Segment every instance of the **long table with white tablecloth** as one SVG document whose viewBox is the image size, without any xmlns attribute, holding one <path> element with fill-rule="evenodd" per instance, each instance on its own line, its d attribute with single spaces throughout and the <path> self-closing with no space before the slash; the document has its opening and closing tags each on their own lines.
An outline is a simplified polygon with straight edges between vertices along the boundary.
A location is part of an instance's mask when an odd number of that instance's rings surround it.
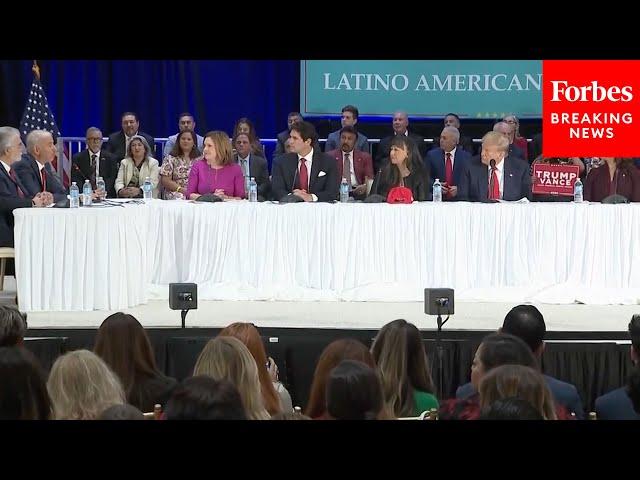
<svg viewBox="0 0 640 480">
<path fill-rule="evenodd" d="M 197 282 L 199 300 L 368 301 L 423 301 L 425 287 L 455 288 L 456 301 L 481 301 L 608 304 L 634 304 L 640 302 L 640 204 L 616 205 L 559 203 L 529 203 L 475 204 L 463 202 L 437 203 L 427 202 L 404 205 L 349 203 L 286 204 L 237 202 L 210 203 L 152 200 L 144 204 L 72 209 L 21 209 L 14 211 L 17 282 L 20 309 L 30 311 L 116 310 L 168 297 L 168 283 Z"/>
</svg>

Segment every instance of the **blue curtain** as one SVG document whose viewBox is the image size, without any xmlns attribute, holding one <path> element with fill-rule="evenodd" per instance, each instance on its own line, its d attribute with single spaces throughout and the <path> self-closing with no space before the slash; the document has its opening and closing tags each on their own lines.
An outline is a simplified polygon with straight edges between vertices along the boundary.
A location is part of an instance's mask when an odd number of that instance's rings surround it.
<svg viewBox="0 0 640 480">
<path fill-rule="evenodd" d="M 120 114 L 125 111 L 135 111 L 139 117 L 141 130 L 155 137 L 166 137 L 177 132 L 177 116 L 185 110 L 193 113 L 197 123 L 196 129 L 201 135 L 210 130 L 221 129 L 231 134 L 236 120 L 244 115 L 254 121 L 259 137 L 272 138 L 286 127 L 287 113 L 299 109 L 299 62 L 291 60 L 281 61 L 255 60 L 171 60 L 165 61 L 101 60 L 81 61 L 45 60 L 39 61 L 42 83 L 62 136 L 84 136 L 87 126 L 98 126 L 106 135 L 120 129 Z M 18 126 L 32 78 L 30 61 L 0 61 L 0 125 Z"/>
</svg>

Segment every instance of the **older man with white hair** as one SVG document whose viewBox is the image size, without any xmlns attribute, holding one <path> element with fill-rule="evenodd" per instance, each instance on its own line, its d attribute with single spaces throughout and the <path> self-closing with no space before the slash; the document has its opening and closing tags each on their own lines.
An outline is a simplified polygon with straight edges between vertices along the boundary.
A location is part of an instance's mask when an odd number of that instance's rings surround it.
<svg viewBox="0 0 640 480">
<path fill-rule="evenodd" d="M 496 123 L 493 127 L 493 132 L 497 132 L 503 135 L 507 140 L 509 145 L 508 152 L 508 156 L 512 158 L 518 158 L 524 161 L 527 160 L 524 153 L 521 148 L 514 144 L 513 143 L 515 136 L 515 125 L 501 121 Z M 483 153 L 482 152 L 482 145 L 479 150 L 479 154 Z"/>
<path fill-rule="evenodd" d="M 49 192 L 53 195 L 55 202 L 67 199 L 67 193 L 57 175 L 52 168 L 51 163 L 56 156 L 57 151 L 52 134 L 44 130 L 33 130 L 27 136 L 26 141 L 28 154 L 22 157 L 20 161 L 16 163 L 14 167 L 18 177 L 26 189 L 26 194 L 31 197 L 35 196 L 39 192 Z M 80 184 L 78 188 L 83 188 Z"/>
<path fill-rule="evenodd" d="M 463 171 L 471 160 L 471 154 L 463 149 L 459 144 L 460 135 L 458 128 L 451 126 L 445 126 L 442 131 L 439 140 L 440 147 L 430 150 L 427 154 L 425 162 L 429 164 L 432 182 L 438 179 L 441 181 L 443 189 L 443 200 L 452 200 L 457 197 L 458 189 L 458 185 Z"/>
<path fill-rule="evenodd" d="M 403 111 L 396 111 L 393 116 L 392 122 L 393 134 L 384 138 L 380 141 L 374 161 L 374 174 L 376 174 L 381 168 L 385 166 L 389 159 L 390 148 L 392 139 L 397 135 L 404 135 L 411 139 L 415 144 L 419 151 L 421 159 L 424 161 L 427 150 L 427 146 L 422 136 L 409 131 L 409 121 L 408 114 Z"/>
</svg>

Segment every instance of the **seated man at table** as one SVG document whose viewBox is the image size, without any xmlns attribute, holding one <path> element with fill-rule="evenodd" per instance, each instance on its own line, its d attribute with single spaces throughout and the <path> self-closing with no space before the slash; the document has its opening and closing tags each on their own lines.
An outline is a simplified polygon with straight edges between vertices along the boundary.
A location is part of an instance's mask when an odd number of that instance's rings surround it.
<svg viewBox="0 0 640 480">
<path fill-rule="evenodd" d="M 338 179 L 336 161 L 330 156 L 313 147 L 317 137 L 315 127 L 311 123 L 304 121 L 293 125 L 290 132 L 290 141 L 292 153 L 285 154 L 280 157 L 274 168 L 272 179 L 272 188 L 275 200 L 279 200 L 291 193 L 307 202 L 330 202 L 336 200 L 338 193 Z"/>
<path fill-rule="evenodd" d="M 340 130 L 339 143 L 340 148 L 328 151 L 327 154 L 335 159 L 338 172 L 338 182 L 340 183 L 342 178 L 346 178 L 350 186 L 350 195 L 356 199 L 361 200 L 366 196 L 367 180 L 373 180 L 374 176 L 373 171 L 373 163 L 371 155 L 364 151 L 356 150 L 357 132 L 353 126 L 345 126 Z"/>
<path fill-rule="evenodd" d="M 264 201 L 268 196 L 270 192 L 271 184 L 269 177 L 268 166 L 265 157 L 252 153 L 252 147 L 248 134 L 240 133 L 235 138 L 233 142 L 237 153 L 234 156 L 234 162 L 240 165 L 245 181 L 245 185 L 246 195 L 249 196 L 248 179 L 253 177 L 257 184 L 258 201 Z"/>
<path fill-rule="evenodd" d="M 431 183 L 438 179 L 442 182 L 443 200 L 453 200 L 457 195 L 458 185 L 462 172 L 471 159 L 471 154 L 464 150 L 459 143 L 460 134 L 457 128 L 452 126 L 448 126 L 443 129 L 439 139 L 439 148 L 432 149 L 427 154 L 425 164 L 428 164 L 431 172 Z"/>
<path fill-rule="evenodd" d="M 531 180 L 529 172 L 529 165 L 521 159 L 508 157 L 509 142 L 507 138 L 499 132 L 491 131 L 484 135 L 482 142 L 482 151 L 480 155 L 474 157 L 466 166 L 461 175 L 458 187 L 458 199 L 464 201 L 479 202 L 505 200 L 510 201 L 516 201 L 524 198 L 531 199 Z"/>
</svg>

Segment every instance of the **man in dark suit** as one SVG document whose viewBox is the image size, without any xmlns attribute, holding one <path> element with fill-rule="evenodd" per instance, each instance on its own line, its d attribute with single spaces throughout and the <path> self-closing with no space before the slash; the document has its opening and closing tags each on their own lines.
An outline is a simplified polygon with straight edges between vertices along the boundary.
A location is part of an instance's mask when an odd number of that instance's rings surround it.
<svg viewBox="0 0 640 480">
<path fill-rule="evenodd" d="M 375 158 L 374 165 L 375 172 L 378 172 L 382 168 L 389 157 L 391 139 L 396 135 L 405 135 L 414 141 L 417 147 L 421 157 L 424 160 L 427 150 L 427 146 L 422 136 L 408 131 L 409 120 L 406 112 L 399 111 L 394 113 L 392 124 L 394 134 L 384 138 L 380 141 Z"/>
<path fill-rule="evenodd" d="M 139 131 L 139 121 L 136 113 L 132 112 L 124 112 L 121 117 L 122 130 L 109 135 L 108 140 L 104 148 L 108 152 L 115 157 L 116 162 L 119 166 L 120 161 L 125 158 L 128 146 L 132 136 L 139 135 L 145 138 L 151 149 L 150 155 L 156 159 L 155 148 L 155 141 L 153 137 L 143 132 Z M 161 157 L 158 162 L 161 163 L 162 159 Z"/>
<path fill-rule="evenodd" d="M 351 105 L 347 105 L 342 108 L 341 127 L 355 127 L 358 122 L 359 112 L 356 106 Z M 329 134 L 325 146 L 325 152 L 328 153 L 333 150 L 339 150 L 341 147 L 341 139 L 340 139 L 342 130 L 338 130 Z M 370 145 L 366 136 L 362 133 L 355 130 L 357 135 L 355 146 L 356 150 L 365 152 L 369 154 L 371 153 Z"/>
<path fill-rule="evenodd" d="M 493 131 L 500 133 L 506 137 L 509 143 L 508 156 L 514 158 L 518 158 L 526 162 L 529 160 L 525 158 L 525 154 L 522 149 L 513 143 L 515 132 L 515 125 L 506 123 L 501 121 L 496 123 L 493 128 Z M 479 149 L 479 154 L 482 154 L 482 145 Z"/>
<path fill-rule="evenodd" d="M 525 198 L 531 200 L 531 178 L 529 174 L 529 165 L 521 159 L 508 157 L 507 153 L 509 145 L 506 137 L 500 133 L 491 131 L 483 137 L 481 154 L 472 158 L 462 173 L 458 187 L 458 199 L 462 201 L 481 202 L 489 200 L 494 201 L 500 200 L 515 201 Z M 491 160 L 495 160 L 495 165 L 491 166 Z"/>
<path fill-rule="evenodd" d="M 334 159 L 313 146 L 317 136 L 315 128 L 310 122 L 303 122 L 294 124 L 290 132 L 290 142 L 292 153 L 282 155 L 275 166 L 272 177 L 272 187 L 275 199 L 280 199 L 291 193 L 301 198 L 307 202 L 314 202 L 318 201 L 329 202 L 336 200 L 338 193 L 338 179 L 336 163 Z"/>
<path fill-rule="evenodd" d="M 366 198 L 367 188 L 366 182 L 369 179 L 373 181 L 374 177 L 373 168 L 373 162 L 371 156 L 367 153 L 356 149 L 358 134 L 354 127 L 350 126 L 346 126 L 341 129 L 339 137 L 340 149 L 330 150 L 326 153 L 335 159 L 338 173 L 337 177 L 340 184 L 343 177 L 350 183 L 350 195 L 359 200 Z"/>
<path fill-rule="evenodd" d="M 457 146 L 461 147 L 464 150 L 472 156 L 475 154 L 475 148 L 472 141 L 471 137 L 466 136 L 462 134 L 461 125 L 460 119 L 457 114 L 453 113 L 448 113 L 444 118 L 444 127 L 455 127 L 459 132 L 459 140 Z M 434 137 L 434 142 L 431 148 L 436 150 L 439 146 L 439 139 Z"/>
<path fill-rule="evenodd" d="M 26 137 L 28 155 L 23 155 L 21 160 L 15 163 L 12 167 L 25 189 L 24 193 L 26 196 L 33 197 L 39 192 L 50 192 L 53 196 L 56 202 L 67 199 L 67 192 L 57 175 L 52 168 L 51 163 L 58 153 L 51 133 L 43 130 L 33 130 Z"/>
<path fill-rule="evenodd" d="M 101 148 L 102 144 L 102 133 L 97 127 L 90 127 L 86 133 L 86 141 L 87 149 L 80 152 L 73 156 L 72 160 L 71 175 L 71 181 L 76 183 L 81 190 L 85 180 L 89 179 L 93 190 L 96 190 L 96 181 L 98 177 L 102 177 L 105 182 L 107 196 L 115 198 L 116 194 L 114 186 L 118 171 L 118 165 L 115 158 L 108 152 Z"/>
<path fill-rule="evenodd" d="M 443 200 L 452 200 L 457 197 L 458 189 L 458 185 L 463 171 L 471 160 L 471 155 L 460 146 L 459 141 L 460 136 L 458 129 L 452 126 L 449 126 L 444 128 L 439 138 L 440 147 L 429 151 L 425 161 L 429 166 L 431 174 L 431 182 L 433 183 L 438 178 L 442 184 Z"/>
<path fill-rule="evenodd" d="M 595 409 L 598 419 L 603 420 L 640 420 L 640 415 L 634 410 L 632 402 L 627 392 L 627 387 L 623 386 L 597 398 L 595 402 Z M 640 360 L 640 315 L 636 314 L 632 318 L 628 326 L 632 344 L 630 350 L 631 359 L 636 369 L 639 368 Z"/>
<path fill-rule="evenodd" d="M 289 112 L 287 119 L 288 128 L 285 130 L 277 134 L 277 142 L 276 147 L 273 154 L 273 160 L 280 156 L 287 152 L 286 151 L 285 146 L 290 134 L 291 129 L 295 123 L 301 122 L 305 121 L 302 116 L 299 112 Z M 314 141 L 313 146 L 314 150 L 321 151 L 317 138 Z"/>
<path fill-rule="evenodd" d="M 263 201 L 268 198 L 271 188 L 267 162 L 265 158 L 251 153 L 251 144 L 248 135 L 244 134 L 238 134 L 234 140 L 234 144 L 237 154 L 234 155 L 234 161 L 239 164 L 243 172 L 245 179 L 245 188 L 248 197 L 248 178 L 254 177 L 258 188 L 258 200 Z"/>
<path fill-rule="evenodd" d="M 497 332 L 510 334 L 522 339 L 531 349 L 536 359 L 541 360 L 544 350 L 544 337 L 546 333 L 546 325 L 542 314 L 534 305 L 518 305 L 510 310 L 505 317 L 502 328 Z M 584 419 L 584 413 L 582 402 L 575 386 L 557 379 L 548 375 L 543 375 L 544 379 L 556 402 L 565 407 L 570 412 L 575 413 L 578 419 Z M 464 399 L 474 395 L 476 391 L 472 384 L 468 383 L 458 388 L 456 392 L 456 398 Z"/>
</svg>

